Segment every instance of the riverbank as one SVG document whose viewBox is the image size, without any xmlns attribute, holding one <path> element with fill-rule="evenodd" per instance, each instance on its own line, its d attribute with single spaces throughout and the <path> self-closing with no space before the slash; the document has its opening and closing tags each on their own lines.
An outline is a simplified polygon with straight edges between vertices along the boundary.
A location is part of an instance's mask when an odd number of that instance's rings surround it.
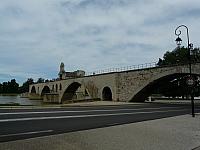
<svg viewBox="0 0 200 150">
<path fill-rule="evenodd" d="M 1 106 L 6 107 L 6 106 L 10 107 L 18 106 L 17 107 L 23 106 L 21 107 L 29 105 L 32 106 L 37 106 L 42 105 L 42 101 L 40 100 L 31 100 L 28 98 L 21 98 L 20 95 L 16 94 L 6 94 L 4 95 L 0 95 L 0 108 Z"/>
</svg>

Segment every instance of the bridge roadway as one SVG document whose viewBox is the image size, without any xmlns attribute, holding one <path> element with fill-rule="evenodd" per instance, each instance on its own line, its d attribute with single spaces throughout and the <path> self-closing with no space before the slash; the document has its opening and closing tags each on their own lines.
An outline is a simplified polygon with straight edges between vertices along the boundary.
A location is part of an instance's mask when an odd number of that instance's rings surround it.
<svg viewBox="0 0 200 150">
<path fill-rule="evenodd" d="M 56 108 L 34 109 L 0 109 L 0 142 L 12 141 L 17 140 L 50 135 L 90 129 L 98 128 L 123 124 L 138 122 L 175 116 L 187 114 L 191 113 L 191 109 L 190 105 L 160 104 L 136 104 L 134 105 L 105 106 L 87 107 L 78 107 Z M 200 113 L 200 105 L 197 105 L 195 111 Z"/>
</svg>

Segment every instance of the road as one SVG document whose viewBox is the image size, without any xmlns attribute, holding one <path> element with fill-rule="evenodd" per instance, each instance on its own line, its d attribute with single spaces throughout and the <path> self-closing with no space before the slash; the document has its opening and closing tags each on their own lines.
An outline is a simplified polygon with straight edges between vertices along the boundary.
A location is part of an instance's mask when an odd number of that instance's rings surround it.
<svg viewBox="0 0 200 150">
<path fill-rule="evenodd" d="M 191 113 L 191 109 L 190 105 L 183 105 L 161 104 L 150 104 L 145 104 L 128 105 L 108 106 L 81 107 L 54 108 L 36 109 L 0 109 L 0 142 L 4 142 L 22 139 L 51 135 L 83 130 L 98 128 L 117 125 L 144 121 L 169 117 L 187 114 Z M 200 112 L 200 106 L 196 106 L 195 112 Z"/>
</svg>

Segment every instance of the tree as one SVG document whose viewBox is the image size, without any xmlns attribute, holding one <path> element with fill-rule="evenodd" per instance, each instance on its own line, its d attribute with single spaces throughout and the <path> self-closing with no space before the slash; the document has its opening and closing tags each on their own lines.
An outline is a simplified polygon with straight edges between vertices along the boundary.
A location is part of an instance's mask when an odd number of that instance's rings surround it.
<svg viewBox="0 0 200 150">
<path fill-rule="evenodd" d="M 29 91 L 29 85 L 33 84 L 34 82 L 35 81 L 31 78 L 28 78 L 27 81 L 25 81 L 21 87 L 19 89 L 20 93 L 30 92 Z"/>
<path fill-rule="evenodd" d="M 15 81 L 17 80 L 13 79 L 12 80 L 7 82 L 3 82 L 3 84 L 0 84 L 0 93 L 7 93 L 5 94 L 9 93 L 8 94 L 14 93 L 18 93 L 19 91 L 19 84 Z"/>
<path fill-rule="evenodd" d="M 45 81 L 46 80 L 42 78 L 38 78 L 37 82 L 35 83 L 44 83 Z"/>
<path fill-rule="evenodd" d="M 8 93 L 18 93 L 19 91 L 19 84 L 15 82 L 17 81 L 14 79 L 12 79 L 11 82 L 8 82 Z"/>
<path fill-rule="evenodd" d="M 164 54 L 163 59 L 159 58 L 159 60 L 157 64 L 159 66 L 170 65 L 181 64 L 185 64 L 189 63 L 189 58 L 188 49 L 183 47 L 179 48 L 177 48 L 170 52 L 171 51 L 168 51 Z M 195 49 L 191 50 L 191 60 L 192 64 L 194 62 L 199 62 L 200 60 L 200 49 L 198 48 L 193 48 Z"/>
<path fill-rule="evenodd" d="M 3 91 L 3 86 L 0 82 L 0 93 L 4 92 Z"/>
<path fill-rule="evenodd" d="M 3 82 L 2 94 L 3 93 L 8 93 L 8 82 Z"/>
</svg>

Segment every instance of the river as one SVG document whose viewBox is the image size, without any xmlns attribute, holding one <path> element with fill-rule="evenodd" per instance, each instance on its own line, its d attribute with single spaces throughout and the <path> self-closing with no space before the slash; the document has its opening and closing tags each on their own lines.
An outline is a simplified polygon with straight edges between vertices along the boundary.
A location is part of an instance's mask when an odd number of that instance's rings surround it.
<svg viewBox="0 0 200 150">
<path fill-rule="evenodd" d="M 0 104 L 6 104 L 17 103 L 21 105 L 41 105 L 42 103 L 42 101 L 40 100 L 30 100 L 27 98 L 22 98 L 18 95 L 14 96 L 4 96 L 0 95 Z"/>
</svg>

